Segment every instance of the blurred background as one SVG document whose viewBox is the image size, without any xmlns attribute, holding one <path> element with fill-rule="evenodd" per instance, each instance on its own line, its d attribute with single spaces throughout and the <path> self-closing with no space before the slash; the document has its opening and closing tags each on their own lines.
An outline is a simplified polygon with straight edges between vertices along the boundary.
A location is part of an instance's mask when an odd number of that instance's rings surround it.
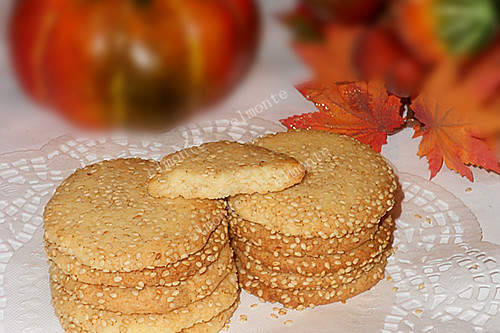
<svg viewBox="0 0 500 333">
<path fill-rule="evenodd" d="M 462 104 L 481 118 L 484 113 L 500 113 L 500 85 L 499 0 L 186 0 L 182 1 L 154 0 L 59 1 L 55 0 L 2 0 L 0 4 L 0 114 L 5 126 L 0 131 L 0 141 L 15 134 L 46 141 L 57 133 L 115 128 L 165 130 L 175 125 L 209 116 L 213 118 L 235 118 L 258 105 L 266 106 L 267 118 L 278 120 L 291 114 L 315 110 L 296 90 L 293 85 L 310 80 L 331 83 L 364 80 L 383 80 L 390 94 L 400 97 L 404 105 L 424 93 L 460 96 Z M 4 151 L 17 147 L 4 147 Z"/>
<path fill-rule="evenodd" d="M 59 9 L 42 10 L 39 4 L 47 4 L 52 1 L 17 1 L 19 7 L 24 3 L 29 8 L 17 11 L 17 32 L 13 32 L 12 25 L 16 0 L 1 0 L 0 5 L 0 116 L 4 124 L 0 128 L 0 151 L 10 151 L 39 145 L 58 135 L 85 130 L 93 126 L 99 129 L 115 126 L 152 125 L 146 121 L 135 124 L 136 118 L 132 117 L 133 123 L 126 123 L 127 117 L 122 115 L 111 121 L 106 117 L 114 113 L 108 99 L 97 97 L 97 103 L 106 100 L 107 105 L 90 105 L 88 98 L 80 98 L 86 89 L 100 90 L 105 81 L 111 87 L 109 77 L 102 79 L 109 71 L 97 74 L 97 65 L 80 66 L 78 51 L 73 47 L 62 48 L 54 43 L 51 66 L 47 61 L 32 61 L 40 58 L 41 48 L 49 34 L 40 30 L 47 29 L 36 25 L 40 17 L 54 14 Z M 244 111 L 282 91 L 287 91 L 287 97 L 271 111 L 286 110 L 297 113 L 306 109 L 313 109 L 294 88 L 294 84 L 308 77 L 308 70 L 302 66 L 289 46 L 289 30 L 278 21 L 276 15 L 294 7 L 295 1 L 256 1 L 259 14 L 254 14 L 258 21 L 249 23 L 248 39 L 256 39 L 243 44 L 243 65 L 231 64 L 226 78 L 229 82 L 220 94 L 204 104 L 200 103 L 194 110 L 202 111 L 183 121 L 198 120 L 208 117 L 214 119 L 238 116 L 237 111 Z M 186 88 L 182 73 L 156 84 L 153 74 L 151 94 L 144 94 L 153 101 L 145 106 L 144 113 L 158 112 L 160 117 L 152 116 L 154 128 L 168 129 L 174 119 L 170 115 L 181 110 L 160 102 L 168 101 L 168 87 Z M 88 30 L 93 24 L 88 16 L 99 15 L 98 9 L 89 9 L 86 13 L 74 14 L 66 24 L 74 24 L 73 28 L 66 26 L 62 28 L 61 43 L 65 44 L 79 31 L 79 41 L 86 43 L 100 34 L 97 30 L 93 36 Z M 120 18 L 110 18 L 115 24 L 124 24 L 132 30 L 149 38 L 148 25 L 150 19 L 138 16 L 122 23 Z M 59 97 L 51 97 L 41 102 L 36 95 L 40 90 L 32 88 L 28 82 L 36 76 L 40 89 L 46 92 L 58 90 L 62 94 L 71 94 L 73 99 L 68 107 Z M 161 60 L 174 69 L 185 70 L 185 62 L 189 55 L 185 52 L 175 58 Z M 103 120 L 90 123 L 85 118 L 85 110 L 70 110 L 73 103 L 75 108 L 88 107 L 95 113 L 103 115 Z M 153 47 L 162 46 L 162 34 L 168 27 L 159 28 L 160 22 L 150 29 L 156 31 L 151 36 Z M 63 64 L 76 72 L 66 77 L 46 73 L 49 66 L 56 71 L 64 71 Z M 115 51 L 105 68 L 121 67 L 117 63 L 121 55 Z M 121 86 L 136 84 L 130 77 L 115 80 L 115 90 Z M 222 12 L 229 16 L 223 30 L 235 29 L 237 18 Z M 212 52 L 218 53 L 219 47 L 224 52 L 225 46 L 207 39 Z M 89 88 L 77 87 L 79 72 L 83 80 L 95 79 L 94 83 L 87 81 Z M 202 85 L 209 91 L 220 78 L 214 77 Z M 207 9 L 195 15 L 207 15 L 207 20 L 220 19 Z M 176 40 L 170 40 L 163 45 L 177 50 Z M 31 63 L 37 63 L 36 70 L 30 65 L 22 65 L 23 59 L 32 59 Z M 271 119 L 277 120 L 284 117 L 284 113 L 268 114 Z M 223 41 L 231 49 L 236 49 L 237 42 Z M 117 7 L 121 4 L 135 1 L 108 1 Z M 193 3 L 222 3 L 227 1 L 193 1 Z M 188 33 L 185 31 L 176 35 L 167 38 L 175 38 Z M 242 4 L 253 4 L 252 1 L 235 1 Z M 141 114 L 142 110 L 136 106 L 133 112 Z M 18 35 L 18 42 L 13 43 L 13 35 Z M 16 57 L 18 57 L 17 66 L 25 69 L 16 71 Z M 89 3 L 106 3 L 107 1 L 90 1 Z M 193 99 L 199 91 L 193 88 Z M 224 67 L 228 61 L 221 59 L 221 63 Z M 18 136 L 16 142 L 7 139 Z M 126 106 L 119 106 L 124 114 Z M 194 109 L 184 112 L 191 115 Z M 174 15 L 164 10 L 165 15 Z M 145 81 L 137 80 L 140 86 Z M 155 101 L 159 101 L 154 112 Z M 32 38 L 42 38 L 35 42 Z M 81 1 L 69 1 L 76 4 Z M 203 57 L 200 51 L 197 57 Z M 53 80 L 60 80 L 57 85 Z M 115 105 L 123 103 L 118 100 Z M 132 9 L 139 12 L 143 9 Z M 230 38 L 238 39 L 238 35 Z"/>
</svg>

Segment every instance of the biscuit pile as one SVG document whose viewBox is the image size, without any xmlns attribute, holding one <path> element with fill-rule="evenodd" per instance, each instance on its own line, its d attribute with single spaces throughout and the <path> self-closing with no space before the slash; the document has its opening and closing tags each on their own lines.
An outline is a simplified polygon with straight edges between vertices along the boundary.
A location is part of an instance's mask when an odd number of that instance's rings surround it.
<svg viewBox="0 0 500 333">
<path fill-rule="evenodd" d="M 373 287 L 383 276 L 387 258 L 391 252 L 394 223 L 389 213 L 395 202 L 394 193 L 397 187 L 394 174 L 384 159 L 368 147 L 348 137 L 316 131 L 292 131 L 268 136 L 256 140 L 254 144 L 295 157 L 306 169 L 306 174 L 301 183 L 279 192 L 264 194 L 242 194 L 230 198 L 229 203 L 232 210 L 230 218 L 230 235 L 235 253 L 241 287 L 267 301 L 278 302 L 289 308 L 302 308 L 344 300 Z"/>
<path fill-rule="evenodd" d="M 136 159 L 121 159 L 94 164 L 78 170 L 60 185 L 44 212 L 44 238 L 50 266 L 50 283 L 55 311 L 66 332 L 167 332 L 202 333 L 217 332 L 227 323 L 239 302 L 239 289 L 232 251 L 228 239 L 226 203 L 221 200 L 152 198 L 147 192 L 147 182 L 158 170 L 158 162 Z"/>
<path fill-rule="evenodd" d="M 66 332 L 109 332 L 148 333 L 163 332 L 204 333 L 217 332 L 225 326 L 239 303 L 240 286 L 265 300 L 298 309 L 347 299 L 372 287 L 383 277 L 387 258 L 390 254 L 394 227 L 390 212 L 395 203 L 396 180 L 392 170 L 380 155 L 351 138 L 318 131 L 291 131 L 257 139 L 254 145 L 222 141 L 187 149 L 164 157 L 161 163 L 138 159 L 119 159 L 97 163 L 78 170 L 59 186 L 44 212 L 45 246 L 49 260 L 50 284 L 55 312 Z"/>
</svg>

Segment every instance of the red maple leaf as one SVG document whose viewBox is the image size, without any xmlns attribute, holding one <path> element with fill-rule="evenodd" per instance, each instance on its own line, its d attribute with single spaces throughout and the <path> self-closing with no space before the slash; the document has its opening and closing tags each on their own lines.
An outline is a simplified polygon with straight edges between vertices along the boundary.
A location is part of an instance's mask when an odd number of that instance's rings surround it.
<svg viewBox="0 0 500 333">
<path fill-rule="evenodd" d="M 424 92 L 411 104 L 415 114 L 415 118 L 422 123 L 414 127 L 415 131 L 414 137 L 422 136 L 418 152 L 419 157 L 425 156 L 428 160 L 432 179 L 442 167 L 443 162 L 451 169 L 473 181 L 473 175 L 468 166 L 477 166 L 495 172 L 500 173 L 499 161 L 484 139 L 488 137 L 485 133 L 498 124 L 493 123 L 495 118 L 491 117 L 494 113 L 481 103 L 480 98 L 470 89 L 467 81 L 461 82 L 457 79 L 457 74 L 456 66 L 446 63 L 436 70 L 426 86 Z M 484 119 L 491 119 L 485 123 Z"/>
<path fill-rule="evenodd" d="M 362 82 L 331 84 L 326 84 L 315 82 L 306 83 L 296 87 L 306 98 L 315 103 L 319 111 L 295 116 L 280 121 L 289 128 L 314 129 L 344 134 L 356 138 L 361 142 L 369 145 L 376 151 L 380 152 L 381 146 L 387 142 L 387 134 L 402 126 L 404 122 L 399 113 L 401 105 L 399 98 L 388 94 L 383 83 L 379 81 L 375 81 L 367 83 Z"/>
</svg>

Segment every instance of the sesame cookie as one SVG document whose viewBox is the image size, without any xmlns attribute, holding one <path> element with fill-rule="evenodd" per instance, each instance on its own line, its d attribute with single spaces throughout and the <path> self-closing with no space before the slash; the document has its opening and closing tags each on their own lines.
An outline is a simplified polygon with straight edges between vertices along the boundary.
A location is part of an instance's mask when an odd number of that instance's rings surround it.
<svg viewBox="0 0 500 333">
<path fill-rule="evenodd" d="M 327 237 L 323 238 L 319 237 L 308 238 L 304 238 L 297 236 L 288 236 L 278 232 L 270 230 L 258 223 L 251 222 L 243 219 L 232 212 L 229 217 L 231 237 L 258 247 L 270 252 L 278 251 L 281 253 L 297 256 L 301 256 L 306 254 L 313 257 L 326 254 L 332 254 L 337 252 L 350 250 L 373 238 L 378 226 L 377 224 L 370 228 L 360 228 L 352 234 L 347 234 L 340 237 Z"/>
<path fill-rule="evenodd" d="M 161 163 L 162 167 L 160 173 L 151 180 L 148 187 L 150 194 L 154 196 L 174 198 L 180 196 L 187 198 L 207 198 L 211 199 L 222 198 L 241 193 L 265 193 L 282 190 L 300 182 L 304 175 L 304 168 L 294 159 L 284 154 L 274 152 L 264 148 L 252 145 L 226 141 L 204 143 L 200 146 L 184 149 L 163 158 Z"/>
<path fill-rule="evenodd" d="M 263 137 L 255 140 L 256 145 L 295 157 L 306 169 L 306 174 L 301 183 L 282 191 L 265 194 L 242 194 L 230 198 L 229 204 L 232 209 L 245 220 L 261 224 L 268 229 L 284 234 L 307 238 L 316 237 L 333 237 L 354 233 L 361 228 L 371 228 L 394 206 L 395 200 L 394 193 L 397 187 L 396 179 L 391 168 L 382 156 L 369 147 L 349 137 L 323 131 L 303 130 L 296 130 Z"/>
<path fill-rule="evenodd" d="M 82 303 L 74 296 L 68 295 L 61 286 L 51 281 L 51 290 L 55 312 L 62 322 L 71 322 L 85 330 L 98 333 L 118 333 L 125 332 L 144 333 L 179 332 L 198 323 L 206 322 L 230 308 L 237 301 L 239 294 L 236 272 L 233 272 L 225 279 L 221 283 L 211 295 L 204 298 L 185 307 L 165 313 L 155 314 L 124 314 L 96 309 Z"/>
<path fill-rule="evenodd" d="M 237 308 L 239 304 L 239 298 L 230 308 L 220 313 L 216 316 L 208 321 L 204 321 L 196 324 L 191 327 L 182 330 L 180 333 L 216 333 L 221 331 L 226 325 L 230 320 L 233 314 Z"/>
<path fill-rule="evenodd" d="M 196 275 L 175 285 L 167 287 L 158 286 L 156 287 L 140 284 L 133 288 L 113 287 L 78 282 L 72 277 L 61 272 L 54 263 L 50 265 L 50 276 L 54 283 L 61 285 L 68 294 L 76 296 L 80 302 L 90 305 L 97 309 L 118 312 L 127 314 L 136 313 L 162 313 L 186 306 L 211 294 L 221 282 L 234 268 L 234 262 L 232 256 L 232 251 L 228 243 L 224 248 L 218 261 L 208 267 L 207 271 L 200 275 Z"/>
<path fill-rule="evenodd" d="M 58 188 L 45 208 L 44 217 L 45 240 L 57 246 L 60 251 L 67 255 L 72 255 L 82 264 L 103 270 L 126 272 L 170 264 L 183 259 L 203 248 L 210 235 L 226 216 L 225 201 L 218 200 L 153 198 L 147 192 L 146 184 L 159 168 L 159 163 L 150 160 L 132 159 L 118 159 L 97 163 L 78 170 L 65 180 Z"/>
<path fill-rule="evenodd" d="M 95 269 L 89 266 L 79 263 L 75 257 L 63 254 L 53 244 L 49 243 L 45 244 L 46 251 L 48 256 L 65 274 L 70 275 L 81 282 L 91 284 L 101 284 L 107 286 L 111 286 L 133 288 L 142 282 L 145 286 L 168 286 L 183 281 L 196 274 L 202 274 L 208 269 L 206 268 L 218 259 L 221 250 L 228 242 L 228 230 L 227 221 L 224 220 L 210 236 L 206 245 L 199 251 L 178 262 L 161 267 L 147 268 L 142 270 L 126 272 L 112 272 Z"/>
<path fill-rule="evenodd" d="M 294 289 L 286 289 L 272 288 L 267 286 L 260 281 L 246 274 L 246 271 L 239 271 L 239 276 L 240 284 L 242 288 L 266 301 L 281 303 L 284 307 L 298 309 L 336 302 L 340 301 L 344 302 L 349 298 L 354 296 L 371 288 L 383 279 L 386 262 L 384 261 L 377 264 L 369 271 L 364 273 L 357 279 L 349 283 L 332 288 L 312 290 Z"/>
<path fill-rule="evenodd" d="M 366 264 L 372 261 L 377 256 L 387 250 L 392 244 L 394 226 L 395 224 L 389 215 L 381 224 L 373 240 L 369 240 L 362 244 L 356 248 L 343 253 L 339 253 L 317 257 L 310 257 L 306 255 L 301 257 L 291 256 L 285 256 L 278 251 L 272 252 L 265 251 L 258 247 L 241 242 L 236 239 L 232 239 L 231 241 L 237 257 L 245 257 L 272 270 L 287 273 L 297 273 L 309 276 L 323 276 L 343 269 L 349 271 L 355 268 Z"/>
<path fill-rule="evenodd" d="M 365 272 L 371 270 L 374 266 L 387 258 L 391 251 L 387 251 L 374 258 L 372 262 L 367 263 L 362 266 L 356 266 L 353 270 L 348 272 L 344 269 L 335 272 L 321 277 L 306 276 L 296 273 L 284 273 L 271 270 L 247 258 L 241 257 L 236 258 L 236 265 L 239 271 L 245 271 L 247 275 L 255 279 L 272 288 L 287 289 L 299 289 L 306 290 L 322 288 L 330 288 L 337 285 L 349 283 L 359 278 Z"/>
<path fill-rule="evenodd" d="M 222 330 L 229 321 L 232 316 L 238 305 L 238 301 L 236 301 L 230 308 L 222 312 L 213 318 L 208 321 L 201 322 L 194 325 L 188 328 L 179 331 L 179 333 L 216 333 Z M 90 333 L 90 331 L 85 330 L 72 322 L 65 320 L 62 317 L 61 324 L 66 333 Z"/>
</svg>

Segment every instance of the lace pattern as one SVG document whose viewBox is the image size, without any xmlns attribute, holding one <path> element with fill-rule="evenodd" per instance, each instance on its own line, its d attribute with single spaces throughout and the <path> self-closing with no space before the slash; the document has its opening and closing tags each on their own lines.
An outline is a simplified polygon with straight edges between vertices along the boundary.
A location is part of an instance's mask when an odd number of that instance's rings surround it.
<svg viewBox="0 0 500 333">
<path fill-rule="evenodd" d="M 481 241 L 481 231 L 475 216 L 459 199 L 441 187 L 417 176 L 398 172 L 402 198 L 395 239 L 396 252 L 390 259 L 386 271 L 387 278 L 371 290 L 351 299 L 345 304 L 333 304 L 303 311 L 288 311 L 277 316 L 270 316 L 276 304 L 261 303 L 257 298 L 243 292 L 241 304 L 232 320 L 229 332 L 331 332 L 332 327 L 342 332 L 500 332 L 500 270 L 499 266 L 500 246 Z M 176 150 L 210 141 L 225 140 L 248 141 L 263 134 L 285 130 L 278 124 L 255 118 L 245 123 L 237 123 L 220 120 L 191 125 L 153 137 L 127 137 L 118 135 L 106 138 L 74 138 L 67 136 L 59 137 L 38 150 L 11 153 L 0 156 L 0 332 L 24 332 L 28 333 L 62 332 L 51 307 L 46 259 L 42 243 L 42 210 L 58 184 L 76 168 L 104 159 L 130 156 L 157 159 Z M 245 322 L 238 320 L 243 314 L 249 319 Z"/>
</svg>

